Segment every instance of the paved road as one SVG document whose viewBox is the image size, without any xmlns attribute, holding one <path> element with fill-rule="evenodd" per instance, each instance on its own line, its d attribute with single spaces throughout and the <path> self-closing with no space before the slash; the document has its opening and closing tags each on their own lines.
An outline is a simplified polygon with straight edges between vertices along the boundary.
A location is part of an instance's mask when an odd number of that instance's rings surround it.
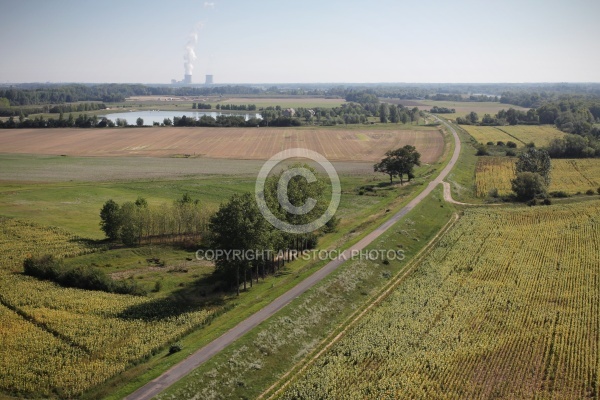
<svg viewBox="0 0 600 400">
<path fill-rule="evenodd" d="M 230 344 L 273 315 L 294 299 L 305 292 L 319 282 L 336 269 L 344 262 L 343 257 L 333 260 L 294 287 L 274 300 L 269 304 L 199 350 L 135 392 L 125 398 L 128 400 L 144 400 L 151 399 L 202 364 Z M 442 123 L 448 127 L 454 138 L 455 144 L 454 152 L 449 163 L 434 180 L 429 183 L 426 189 L 387 221 L 343 253 L 346 259 L 350 259 L 352 253 L 363 249 L 385 232 L 409 212 L 434 190 L 436 186 L 440 184 L 454 166 L 459 156 L 461 148 L 460 140 L 455 130 L 449 125 L 438 119 Z"/>
</svg>

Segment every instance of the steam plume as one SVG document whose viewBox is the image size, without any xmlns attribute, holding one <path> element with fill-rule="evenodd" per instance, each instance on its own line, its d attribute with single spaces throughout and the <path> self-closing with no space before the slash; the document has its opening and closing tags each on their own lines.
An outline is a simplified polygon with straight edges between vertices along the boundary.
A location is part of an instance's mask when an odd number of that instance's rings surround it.
<svg viewBox="0 0 600 400">
<path fill-rule="evenodd" d="M 198 39 L 198 34 L 196 30 L 189 35 L 187 43 L 185 47 L 184 57 L 184 67 L 186 75 L 192 75 L 193 67 L 193 63 L 197 57 L 194 50 L 196 46 Z"/>
</svg>

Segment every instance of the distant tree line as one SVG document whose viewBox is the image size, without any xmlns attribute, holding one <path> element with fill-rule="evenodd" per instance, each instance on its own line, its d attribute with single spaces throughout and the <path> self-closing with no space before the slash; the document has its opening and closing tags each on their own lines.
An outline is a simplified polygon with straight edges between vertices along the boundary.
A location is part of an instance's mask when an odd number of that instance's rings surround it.
<svg viewBox="0 0 600 400">
<path fill-rule="evenodd" d="M 225 110 L 246 111 L 256 111 L 258 107 L 254 104 L 247 104 L 249 105 L 242 104 L 238 105 L 232 104 L 217 104 L 216 107 L 217 110 Z"/>
<path fill-rule="evenodd" d="M 208 110 L 212 109 L 212 108 L 211 104 L 205 103 L 198 103 L 194 102 L 192 108 L 193 109 L 201 109 Z"/>
</svg>

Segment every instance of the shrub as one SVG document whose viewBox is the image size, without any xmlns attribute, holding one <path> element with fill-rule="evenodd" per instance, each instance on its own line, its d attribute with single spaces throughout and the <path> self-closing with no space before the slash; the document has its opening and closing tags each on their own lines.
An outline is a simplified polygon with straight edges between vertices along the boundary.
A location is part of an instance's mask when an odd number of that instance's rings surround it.
<svg viewBox="0 0 600 400">
<path fill-rule="evenodd" d="M 497 144 L 497 146 L 505 146 L 505 143 L 502 141 L 498 141 Z"/>
<path fill-rule="evenodd" d="M 485 144 L 488 146 L 494 146 L 494 142 L 492 141 L 490 141 Z"/>
<path fill-rule="evenodd" d="M 183 351 L 183 345 L 179 343 L 174 343 L 176 344 L 172 344 L 169 348 L 169 354 L 173 354 L 181 351 L 182 349 Z"/>
<path fill-rule="evenodd" d="M 89 290 L 96 290 L 108 292 L 124 294 L 143 295 L 148 293 L 133 280 L 121 281 L 114 281 L 100 268 L 92 266 L 78 266 L 74 268 L 67 268 L 61 262 L 50 255 L 44 255 L 40 257 L 30 257 L 24 260 L 24 274 L 40 279 L 52 281 L 64 287 L 71 287 Z"/>
<path fill-rule="evenodd" d="M 549 193 L 550 197 L 557 198 L 566 198 L 570 196 L 566 193 L 567 192 L 562 191 L 553 191 Z"/>
<path fill-rule="evenodd" d="M 507 147 L 512 148 L 517 148 L 517 144 L 511 141 L 508 141 L 506 144 Z"/>
<path fill-rule="evenodd" d="M 530 142 L 525 145 L 528 148 L 534 148 L 536 147 L 534 142 Z"/>
<path fill-rule="evenodd" d="M 600 196 L 600 187 L 598 189 L 597 187 L 597 192 Z"/>
<path fill-rule="evenodd" d="M 550 198 L 546 198 L 543 200 L 543 204 L 546 205 L 551 205 L 552 203 L 551 199 Z"/>
<path fill-rule="evenodd" d="M 527 200 L 526 204 L 531 207 L 534 206 L 536 206 L 538 204 L 536 199 L 532 199 L 528 201 Z"/>
<path fill-rule="evenodd" d="M 485 156 L 489 155 L 489 152 L 487 146 L 483 144 L 479 144 L 476 148 L 477 149 L 476 156 Z"/>
<path fill-rule="evenodd" d="M 506 151 L 506 156 L 511 157 L 515 157 L 517 155 L 515 151 L 510 149 Z"/>
<path fill-rule="evenodd" d="M 592 189 L 588 189 L 586 192 L 586 195 L 593 195 L 595 194 L 593 190 Z"/>
<path fill-rule="evenodd" d="M 498 198 L 499 196 L 498 189 L 496 188 L 492 188 L 491 190 L 490 188 L 488 195 L 493 198 Z"/>
</svg>

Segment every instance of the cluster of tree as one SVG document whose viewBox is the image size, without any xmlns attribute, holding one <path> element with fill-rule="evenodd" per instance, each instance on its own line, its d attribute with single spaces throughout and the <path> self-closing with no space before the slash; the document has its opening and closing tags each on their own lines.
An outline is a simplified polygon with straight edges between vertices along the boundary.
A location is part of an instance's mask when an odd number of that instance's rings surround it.
<svg viewBox="0 0 600 400">
<path fill-rule="evenodd" d="M 409 145 L 405 145 L 404 147 L 386 152 L 386 157 L 374 165 L 374 171 L 384 173 L 389 175 L 391 185 L 394 177 L 399 177 L 402 185 L 404 181 L 404 175 L 406 175 L 409 183 L 414 177 L 414 166 L 420 166 L 420 153 L 416 151 L 416 147 Z"/>
<path fill-rule="evenodd" d="M 175 242 L 184 243 L 198 241 L 207 234 L 209 213 L 204 209 L 200 208 L 198 201 L 193 200 L 187 193 L 170 205 L 165 204 L 158 207 L 150 207 L 144 198 L 139 198 L 134 202 L 126 202 L 120 205 L 111 199 L 104 204 L 100 212 L 100 227 L 110 241 L 118 241 L 130 247 L 141 243 L 166 242 Z"/>
<path fill-rule="evenodd" d="M 250 104 L 246 105 L 242 104 L 241 105 L 229 104 L 217 104 L 216 107 L 217 110 L 225 110 L 246 111 L 256 111 L 258 107 L 254 104 Z"/>
<path fill-rule="evenodd" d="M 252 281 L 276 271 L 287 259 L 293 258 L 292 253 L 316 247 L 318 230 L 308 233 L 288 233 L 274 227 L 264 218 L 253 195 L 247 193 L 242 195 L 234 195 L 227 203 L 223 204 L 210 220 L 209 245 L 211 249 L 223 251 L 223 255 L 215 259 L 216 273 L 238 291 L 242 282 L 245 290 L 248 280 L 252 286 Z M 305 177 L 297 175 L 290 179 L 287 186 L 287 200 L 292 207 L 300 207 L 305 206 L 310 199 L 314 199 L 314 206 L 308 213 L 302 214 L 291 213 L 279 200 L 277 187 L 285 171 L 267 178 L 265 183 L 264 200 L 270 212 L 281 221 L 294 226 L 309 224 L 325 213 L 328 206 L 326 182 L 314 169 L 307 165 L 294 164 L 289 166 L 287 171 L 298 168 L 310 170 L 316 176 L 316 181 L 309 183 Z M 335 230 L 339 220 L 334 215 L 320 231 L 326 232 Z M 243 255 L 239 257 L 230 256 L 234 250 Z"/>
<path fill-rule="evenodd" d="M 600 157 L 600 141 L 598 138 L 588 135 L 589 136 L 584 136 L 572 134 L 567 134 L 562 138 L 556 138 L 551 141 L 548 146 L 548 152 L 552 158 L 587 158 Z"/>
<path fill-rule="evenodd" d="M 212 106 L 210 104 L 206 103 L 195 103 L 194 101 L 192 108 L 195 109 L 203 109 L 208 110 L 212 109 Z"/>
<path fill-rule="evenodd" d="M 516 196 L 517 200 L 526 201 L 534 199 L 547 197 L 547 188 L 550 183 L 551 159 L 547 151 L 543 149 L 538 149 L 531 147 L 519 155 L 515 168 L 516 173 L 516 177 L 511 181 L 512 189 Z"/>
<path fill-rule="evenodd" d="M 413 122 L 418 121 L 419 118 L 423 116 L 423 113 L 416 107 L 409 109 L 401 105 L 396 105 L 392 104 L 382 103 L 379 107 L 377 115 L 378 115 L 381 123 L 385 123 L 389 122 L 394 123 L 401 123 L 405 124 L 409 122 Z"/>
<path fill-rule="evenodd" d="M 450 109 L 451 108 L 433 106 L 429 112 L 431 113 L 442 114 L 446 114 L 455 113 L 456 111 L 454 108 Z"/>
<path fill-rule="evenodd" d="M 139 295 L 146 295 L 147 293 L 145 289 L 139 286 L 135 280 L 131 279 L 120 281 L 116 281 L 110 278 L 101 268 L 90 266 L 66 267 L 64 263 L 50 255 L 46 255 L 39 257 L 28 257 L 24 262 L 24 274 L 40 279 L 52 281 L 62 286 L 91 290 L 103 291 L 113 293 Z"/>
</svg>

